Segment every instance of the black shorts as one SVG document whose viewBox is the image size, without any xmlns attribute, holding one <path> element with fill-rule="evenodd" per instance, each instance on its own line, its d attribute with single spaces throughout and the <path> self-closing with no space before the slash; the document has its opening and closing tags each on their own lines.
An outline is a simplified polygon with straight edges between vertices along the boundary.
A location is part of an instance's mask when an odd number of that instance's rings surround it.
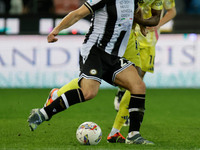
<svg viewBox="0 0 200 150">
<path fill-rule="evenodd" d="M 135 64 L 123 58 L 117 56 L 111 55 L 102 50 L 99 49 L 95 46 L 93 46 L 89 54 L 86 58 L 82 57 L 81 56 L 80 65 L 80 74 L 79 81 L 83 78 L 96 80 L 97 81 L 101 83 L 101 81 L 102 79 L 110 84 L 115 85 L 114 83 L 116 75 L 128 67 Z"/>
</svg>

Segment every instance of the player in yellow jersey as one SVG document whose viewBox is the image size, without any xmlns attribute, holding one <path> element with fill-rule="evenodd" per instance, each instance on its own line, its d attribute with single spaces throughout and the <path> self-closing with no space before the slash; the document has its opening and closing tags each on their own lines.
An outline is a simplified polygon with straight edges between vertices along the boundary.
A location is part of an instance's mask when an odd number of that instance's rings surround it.
<svg viewBox="0 0 200 150">
<path fill-rule="evenodd" d="M 176 13 L 175 4 L 174 0 L 164 0 L 163 5 L 165 10 L 167 10 L 166 14 L 164 16 L 160 21 L 158 25 L 154 27 L 147 27 L 148 32 L 146 36 L 146 37 L 142 35 L 137 24 L 135 32 L 136 38 L 139 43 L 139 49 L 134 51 L 128 50 L 126 50 L 124 57 L 130 60 L 135 63 L 138 67 L 142 80 L 147 71 L 153 73 L 154 71 L 155 46 L 157 42 L 159 34 L 159 28 L 164 24 L 175 17 Z M 126 91 L 124 95 L 123 96 L 124 91 L 120 90 L 118 92 L 118 96 L 116 96 L 114 104 L 115 104 L 115 109 L 119 110 L 118 111 L 115 121 L 112 128 L 111 132 L 107 138 L 108 142 L 118 142 L 119 138 L 117 138 L 117 135 L 120 131 L 123 125 L 127 119 L 129 114 L 128 113 L 128 107 L 130 95 L 129 91 Z M 143 17 L 146 19 L 151 18 L 153 14 L 152 10 L 158 10 L 162 9 L 162 6 L 159 6 L 159 2 L 157 1 L 153 1 L 156 3 L 151 3 L 148 1 L 149 5 L 148 5 L 144 3 L 140 3 L 143 11 Z M 123 97 L 122 98 L 119 106 L 119 101 L 120 97 L 118 97 L 119 96 Z M 130 47 L 128 45 L 127 49 Z"/>
</svg>

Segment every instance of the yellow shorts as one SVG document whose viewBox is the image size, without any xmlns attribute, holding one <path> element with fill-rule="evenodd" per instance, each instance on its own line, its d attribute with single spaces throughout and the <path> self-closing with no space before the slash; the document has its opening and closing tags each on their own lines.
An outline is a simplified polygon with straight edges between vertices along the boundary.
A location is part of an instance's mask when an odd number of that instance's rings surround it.
<svg viewBox="0 0 200 150">
<path fill-rule="evenodd" d="M 123 56 L 124 57 L 128 60 L 132 62 L 137 66 L 141 68 L 141 62 L 140 58 L 139 45 L 136 39 L 136 36 L 134 30 L 131 30 L 130 36 L 129 39 L 126 50 Z"/>
<path fill-rule="evenodd" d="M 141 63 L 141 67 L 142 71 L 149 72 L 153 73 L 154 72 L 154 68 L 155 54 L 155 46 L 147 47 L 141 47 L 140 45 L 140 53 Z"/>
<path fill-rule="evenodd" d="M 135 31 L 133 30 L 132 29 L 130 35 L 126 50 L 123 56 L 124 57 L 128 60 L 134 63 L 134 64 L 142 69 L 142 71 L 149 72 L 153 73 L 154 72 L 154 68 L 155 52 L 155 46 L 143 46 L 139 45 L 138 41 L 136 39 Z"/>
</svg>

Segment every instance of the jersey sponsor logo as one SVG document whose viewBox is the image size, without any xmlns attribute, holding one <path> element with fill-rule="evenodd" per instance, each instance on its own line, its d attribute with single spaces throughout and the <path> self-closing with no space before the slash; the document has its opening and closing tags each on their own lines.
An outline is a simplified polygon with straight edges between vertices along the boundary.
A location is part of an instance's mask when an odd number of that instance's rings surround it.
<svg viewBox="0 0 200 150">
<path fill-rule="evenodd" d="M 122 20 L 128 19 L 131 18 L 132 18 L 131 15 L 133 12 L 133 8 L 129 6 L 133 3 L 129 0 L 120 0 L 120 4 L 121 14 L 121 18 L 126 18 Z"/>
</svg>

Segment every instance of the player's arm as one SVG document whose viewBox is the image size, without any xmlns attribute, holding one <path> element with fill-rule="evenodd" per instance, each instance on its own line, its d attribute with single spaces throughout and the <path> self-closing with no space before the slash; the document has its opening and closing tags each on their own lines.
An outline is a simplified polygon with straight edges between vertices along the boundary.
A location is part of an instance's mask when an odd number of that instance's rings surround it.
<svg viewBox="0 0 200 150">
<path fill-rule="evenodd" d="M 151 31 L 159 29 L 161 26 L 165 24 L 169 21 L 173 19 L 176 15 L 176 13 L 175 0 L 164 0 L 163 5 L 165 10 L 167 11 L 164 16 L 160 21 L 158 25 L 154 27 L 148 27 Z"/>
<path fill-rule="evenodd" d="M 58 33 L 62 30 L 67 28 L 71 26 L 81 19 L 85 17 L 91 13 L 89 9 L 84 5 L 81 6 L 81 7 L 71 12 L 63 18 L 61 22 L 56 26 L 48 36 L 47 39 L 49 43 L 56 42 L 58 39 L 54 36 L 58 35 Z"/>
<path fill-rule="evenodd" d="M 167 10 L 166 14 L 164 16 L 160 21 L 158 25 L 158 27 L 160 27 L 165 24 L 169 21 L 173 19 L 176 15 L 176 8 L 174 7 L 172 8 Z"/>
<path fill-rule="evenodd" d="M 152 17 L 148 18 L 149 19 L 144 19 L 142 16 L 141 10 L 140 10 L 136 13 L 135 14 L 134 18 L 135 22 L 143 26 L 154 26 L 158 25 L 158 24 L 160 20 L 161 11 L 163 10 L 159 10 L 151 9 Z"/>
</svg>

